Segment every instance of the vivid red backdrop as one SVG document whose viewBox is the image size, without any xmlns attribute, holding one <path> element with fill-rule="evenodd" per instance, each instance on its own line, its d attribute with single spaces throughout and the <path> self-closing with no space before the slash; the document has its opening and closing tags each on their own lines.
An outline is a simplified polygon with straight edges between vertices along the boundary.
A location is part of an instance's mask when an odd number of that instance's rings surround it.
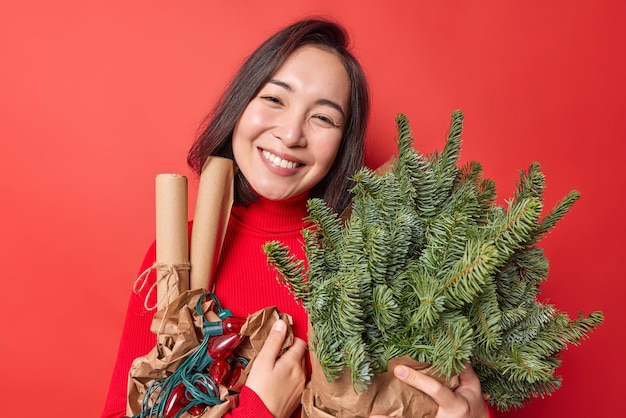
<svg viewBox="0 0 626 418">
<path fill-rule="evenodd" d="M 482 161 L 487 176 L 497 181 L 501 201 L 511 196 L 518 172 L 537 159 L 547 174 L 546 203 L 550 207 L 574 187 L 582 192 L 582 200 L 543 242 L 552 270 L 541 295 L 569 314 L 602 309 L 608 320 L 588 341 L 563 353 L 563 388 L 547 399 L 535 401 L 511 417 L 610 417 L 622 407 L 624 296 L 623 252 L 624 223 L 623 124 L 626 68 L 623 61 L 625 6 L 618 0 L 597 2 L 564 0 L 520 2 L 484 1 L 354 1 L 318 0 L 313 7 L 290 1 L 107 1 L 4 1 L 0 6 L 0 184 L 1 188 L 0 249 L 3 275 L 0 306 L 3 323 L 0 342 L 3 375 L 0 382 L 3 416 L 97 416 L 102 406 L 117 347 L 127 299 L 143 253 L 154 236 L 153 178 L 159 172 L 189 173 L 184 160 L 196 127 L 246 53 L 278 27 L 307 14 L 325 14 L 344 22 L 354 37 L 354 49 L 367 70 L 373 93 L 373 113 L 367 148 L 368 164 L 375 167 L 394 153 L 394 116 L 399 112 L 408 113 L 420 151 L 441 149 L 452 109 L 462 108 L 466 116 L 464 158 Z"/>
</svg>

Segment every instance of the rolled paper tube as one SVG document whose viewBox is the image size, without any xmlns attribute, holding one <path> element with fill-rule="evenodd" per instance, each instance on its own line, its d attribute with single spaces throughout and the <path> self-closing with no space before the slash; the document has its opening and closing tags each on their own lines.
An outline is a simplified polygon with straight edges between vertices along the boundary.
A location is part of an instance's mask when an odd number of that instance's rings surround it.
<svg viewBox="0 0 626 418">
<path fill-rule="evenodd" d="M 218 261 L 221 247 L 228 222 L 234 196 L 234 188 L 233 184 L 235 171 L 234 161 L 226 158 L 212 156 L 207 158 L 200 177 L 192 230 L 190 256 L 191 260 L 190 289 L 194 290 L 199 289 L 211 290 L 213 280 L 212 276 Z"/>
<path fill-rule="evenodd" d="M 177 174 L 158 174 L 156 178 L 156 250 L 157 272 L 157 287 L 158 309 L 162 308 L 181 293 L 189 289 L 189 272 L 188 268 L 177 269 L 176 266 L 189 265 L 188 235 L 188 212 L 187 177 Z M 172 280 L 172 268 L 176 269 L 180 280 L 177 284 Z M 171 268 L 167 269 L 160 266 L 168 266 Z"/>
</svg>

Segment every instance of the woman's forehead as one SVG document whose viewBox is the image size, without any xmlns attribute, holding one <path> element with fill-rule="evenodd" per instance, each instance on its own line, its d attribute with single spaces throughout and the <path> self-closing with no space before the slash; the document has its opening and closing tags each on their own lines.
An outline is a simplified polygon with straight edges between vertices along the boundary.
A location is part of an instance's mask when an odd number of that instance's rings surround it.
<svg viewBox="0 0 626 418">
<path fill-rule="evenodd" d="M 271 84 L 282 88 L 289 92 L 317 95 L 317 99 L 329 100 L 340 103 L 341 107 L 347 110 L 349 103 L 351 85 L 348 73 L 339 55 L 332 51 L 312 45 L 305 45 L 295 50 L 277 70 L 266 84 Z"/>
</svg>

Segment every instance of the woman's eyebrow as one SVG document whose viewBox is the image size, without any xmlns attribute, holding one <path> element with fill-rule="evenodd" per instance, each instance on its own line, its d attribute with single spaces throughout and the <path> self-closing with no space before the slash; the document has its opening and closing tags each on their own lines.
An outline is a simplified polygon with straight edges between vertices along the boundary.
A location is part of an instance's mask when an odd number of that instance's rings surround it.
<svg viewBox="0 0 626 418">
<path fill-rule="evenodd" d="M 337 110 L 342 116 L 344 118 L 346 117 L 345 113 L 341 106 L 336 102 L 329 99 L 318 99 L 315 103 L 319 105 L 323 105 L 331 107 Z M 281 80 L 276 79 L 272 79 L 267 83 L 273 84 L 282 88 L 290 92 L 293 92 L 293 89 L 291 85 Z"/>
<path fill-rule="evenodd" d="M 345 112 L 339 104 L 331 100 L 327 99 L 320 99 L 316 101 L 316 104 L 328 106 L 333 108 L 337 110 L 345 120 L 346 117 Z"/>
<path fill-rule="evenodd" d="M 293 90 L 292 86 L 285 82 L 277 79 L 272 79 L 267 82 L 276 85 L 285 89 L 290 92 L 293 92 Z"/>
</svg>

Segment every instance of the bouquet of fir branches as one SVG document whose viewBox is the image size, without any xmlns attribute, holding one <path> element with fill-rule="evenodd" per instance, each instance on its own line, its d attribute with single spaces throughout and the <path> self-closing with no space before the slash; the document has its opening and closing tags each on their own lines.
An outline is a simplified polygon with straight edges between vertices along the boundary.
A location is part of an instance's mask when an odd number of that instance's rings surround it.
<svg viewBox="0 0 626 418">
<path fill-rule="evenodd" d="M 547 214 L 542 216 L 545 181 L 539 165 L 534 163 L 521 174 L 514 197 L 504 205 L 495 204 L 495 183 L 482 177 L 481 165 L 476 161 L 459 166 L 463 113 L 455 111 L 444 150 L 427 156 L 416 152 L 406 116 L 398 115 L 398 154 L 389 170 L 380 175 L 365 167 L 355 174 L 351 212 L 342 218 L 318 198 L 307 202 L 311 227 L 302 230 L 307 260 L 297 260 L 281 242 L 272 241 L 263 246 L 269 262 L 307 310 L 312 328 L 310 346 L 314 361 L 313 378 L 305 394 L 304 410 L 316 416 L 368 416 L 371 412 L 384 413 L 373 405 L 384 404 L 384 409 L 398 411 L 389 394 L 375 395 L 388 383 L 376 383 L 392 360 L 406 357 L 429 364 L 431 373 L 449 379 L 461 371 L 466 360 L 471 362 L 492 405 L 501 410 L 522 406 L 527 398 L 548 395 L 560 386 L 560 378 L 555 375 L 561 349 L 577 343 L 604 320 L 601 311 L 570 320 L 567 314 L 538 300 L 539 288 L 548 275 L 548 262 L 537 242 L 565 215 L 580 195 L 572 191 Z M 342 396 L 369 396 L 366 404 L 356 401 L 356 410 L 347 411 Z M 332 387 L 344 381 L 339 392 Z"/>
</svg>

